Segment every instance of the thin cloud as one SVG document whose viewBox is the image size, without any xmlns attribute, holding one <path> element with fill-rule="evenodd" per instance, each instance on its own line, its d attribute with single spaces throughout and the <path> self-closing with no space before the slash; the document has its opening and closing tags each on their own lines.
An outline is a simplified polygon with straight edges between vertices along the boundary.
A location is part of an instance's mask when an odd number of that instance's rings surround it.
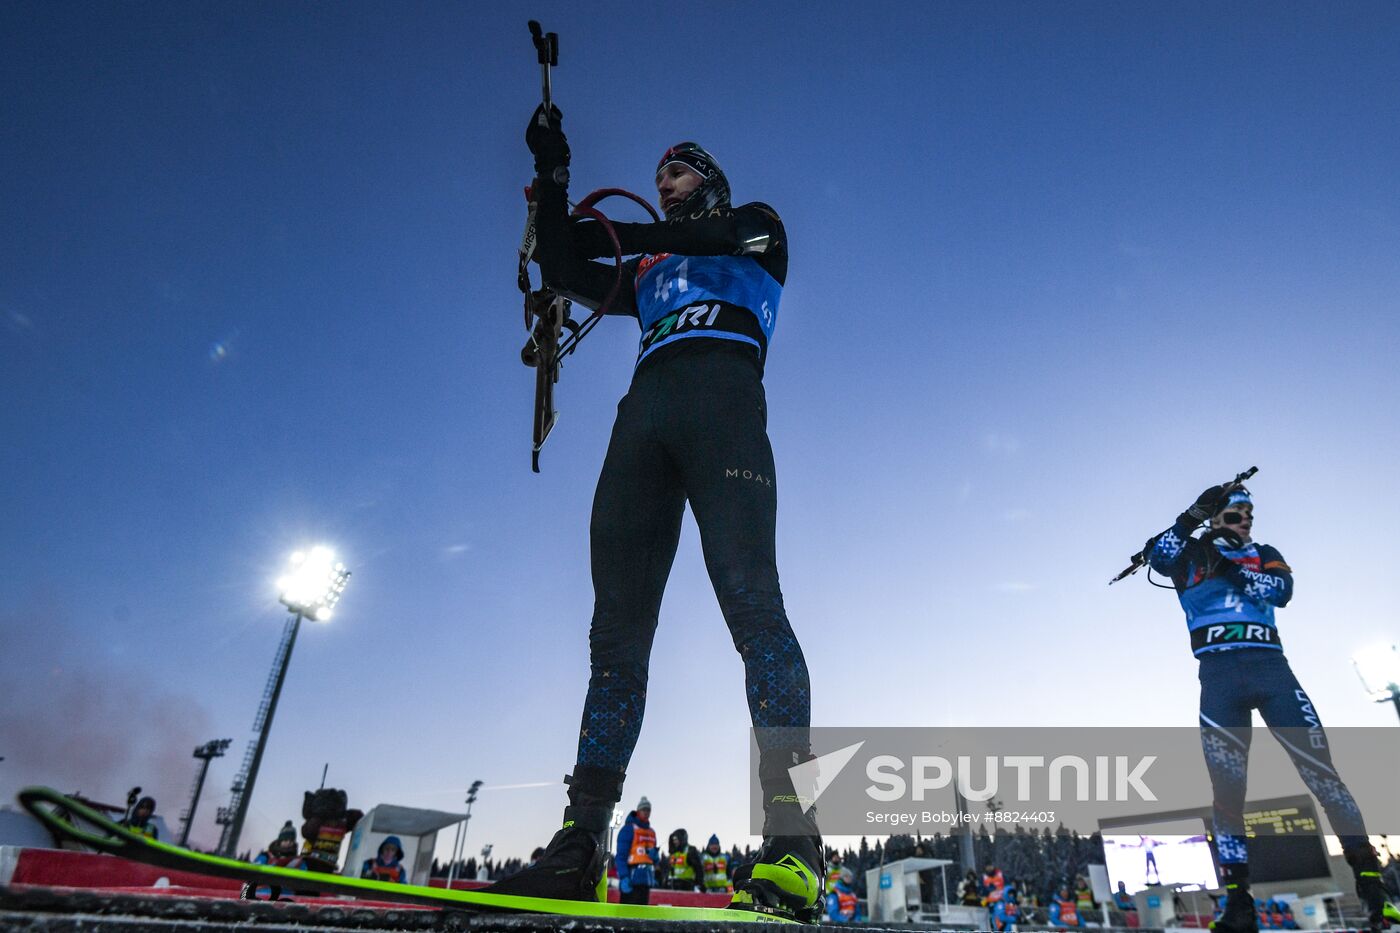
<svg viewBox="0 0 1400 933">
<path fill-rule="evenodd" d="M 985 449 L 992 453 L 1003 454 L 1013 454 L 1020 451 L 1020 443 L 1017 438 L 1009 434 L 994 431 L 984 434 L 983 441 Z"/>
<path fill-rule="evenodd" d="M 539 788 L 564 786 L 562 781 L 540 781 L 501 785 L 483 785 L 479 790 L 480 792 Z M 460 796 L 466 792 L 466 788 L 461 787 L 426 790 L 404 795 L 412 797 L 432 797 L 450 795 Z"/>
<path fill-rule="evenodd" d="M 6 309 L 3 318 L 7 329 L 13 333 L 26 335 L 34 332 L 34 322 L 26 315 L 12 309 Z"/>
</svg>

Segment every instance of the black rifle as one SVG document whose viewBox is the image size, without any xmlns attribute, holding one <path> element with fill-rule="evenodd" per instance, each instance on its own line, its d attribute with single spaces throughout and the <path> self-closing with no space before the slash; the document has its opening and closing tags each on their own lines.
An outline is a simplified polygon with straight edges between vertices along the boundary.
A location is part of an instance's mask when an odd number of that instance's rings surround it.
<svg viewBox="0 0 1400 933">
<path fill-rule="evenodd" d="M 533 426 L 532 469 L 538 473 L 540 451 L 557 419 L 552 389 L 558 380 L 557 354 L 562 331 L 567 327 L 576 334 L 579 326 L 570 319 L 570 301 L 547 288 L 532 289 L 527 267 L 536 247 L 536 218 L 537 206 L 530 188 L 526 188 L 528 211 L 526 228 L 519 253 L 518 285 L 524 296 L 525 325 L 531 336 L 521 352 L 522 363 L 536 369 L 536 379 Z M 541 71 L 543 108 L 547 116 L 552 109 L 551 67 L 558 64 L 558 38 L 556 33 L 543 33 L 539 22 L 531 20 L 529 26 Z"/>
<path fill-rule="evenodd" d="M 1109 586 L 1135 573 L 1147 563 L 1147 553 L 1151 546 L 1151 541 L 1149 544 L 1131 557 L 1129 565 L 1109 581 Z M 1232 492 L 1257 473 L 1259 467 L 1253 466 L 1238 474 L 1229 482 L 1222 484 L 1226 493 Z"/>
<path fill-rule="evenodd" d="M 525 232 L 519 252 L 518 285 L 524 296 L 525 326 L 531 335 L 521 352 L 522 362 L 536 371 L 532 445 L 532 470 L 538 474 L 541 448 L 559 417 L 554 404 L 554 386 L 558 382 L 561 360 L 575 350 L 580 340 L 587 335 L 612 305 L 623 283 L 622 250 L 613 226 L 595 205 L 607 196 L 624 196 L 643 206 L 655 221 L 661 220 L 654 208 L 638 195 L 615 188 L 599 189 L 574 206 L 573 215 L 594 219 L 601 224 L 613 246 L 617 272 L 612 287 L 597 309 L 581 322 L 571 319 L 572 301 L 545 285 L 532 290 L 527 267 L 535 251 L 537 203 L 530 188 L 526 188 L 528 215 Z M 531 20 L 529 26 L 541 71 L 543 108 L 547 119 L 553 108 L 550 68 L 558 61 L 558 38 L 556 33 L 543 33 L 539 22 Z M 562 338 L 566 329 L 570 336 Z"/>
</svg>

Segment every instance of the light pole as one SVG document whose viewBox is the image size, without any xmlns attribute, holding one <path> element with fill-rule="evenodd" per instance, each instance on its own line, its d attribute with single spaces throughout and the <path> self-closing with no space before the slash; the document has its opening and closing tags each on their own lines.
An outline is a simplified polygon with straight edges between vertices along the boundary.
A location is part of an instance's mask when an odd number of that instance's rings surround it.
<svg viewBox="0 0 1400 933">
<path fill-rule="evenodd" d="M 607 836 L 607 852 L 613 852 L 613 847 L 614 837 L 617 831 L 624 825 L 626 813 L 621 804 L 616 804 L 609 824 Z"/>
<path fill-rule="evenodd" d="M 478 792 L 484 783 L 480 780 L 475 780 L 470 786 L 465 800 L 467 807 L 464 819 L 459 823 L 453 846 L 451 863 L 446 888 L 451 890 L 455 875 L 456 866 L 464 847 L 467 825 L 470 821 L 472 805 L 476 802 Z"/>
<path fill-rule="evenodd" d="M 960 855 L 965 871 L 975 871 L 979 867 L 976 863 L 975 842 L 973 831 L 966 799 L 961 792 L 961 786 L 955 783 L 954 790 L 957 812 L 961 825 L 959 829 L 960 843 Z"/>
<path fill-rule="evenodd" d="M 258 734 L 247 750 L 239 774 L 235 777 L 229 807 L 220 814 L 224 829 L 219 851 L 226 859 L 235 857 L 237 846 L 301 621 L 305 616 L 319 622 L 329 620 L 345 588 L 350 573 L 329 548 L 318 546 L 306 551 L 298 551 L 291 556 L 292 571 L 278 580 L 279 599 L 295 617 L 287 624 L 254 725 Z"/>
<path fill-rule="evenodd" d="M 228 739 L 213 740 L 195 748 L 192 756 L 202 761 L 193 791 L 189 807 L 183 818 L 181 833 L 177 845 L 186 848 L 189 834 L 210 763 L 213 758 L 222 757 L 232 740 Z"/>
<path fill-rule="evenodd" d="M 1352 661 L 1365 688 L 1375 702 L 1392 702 L 1400 716 L 1400 650 L 1394 645 L 1377 645 L 1363 650 L 1353 656 Z"/>
</svg>

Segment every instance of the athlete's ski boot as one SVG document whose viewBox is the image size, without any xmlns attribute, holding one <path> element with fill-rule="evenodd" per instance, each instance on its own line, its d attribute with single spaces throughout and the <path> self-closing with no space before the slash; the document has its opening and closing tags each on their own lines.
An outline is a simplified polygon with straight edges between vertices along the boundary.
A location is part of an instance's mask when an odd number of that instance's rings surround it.
<svg viewBox="0 0 1400 933">
<path fill-rule="evenodd" d="M 1378 856 L 1373 847 L 1368 844 L 1345 852 L 1345 858 L 1354 870 L 1357 895 L 1368 912 L 1369 933 L 1382 933 L 1390 921 L 1400 920 L 1400 910 L 1386 900 L 1386 890 L 1382 881 Z"/>
<path fill-rule="evenodd" d="M 741 867 L 734 873 L 734 891 L 729 907 L 779 915 L 807 923 L 814 922 L 820 914 L 823 883 L 825 871 L 821 838 L 816 836 L 766 836 L 755 862 Z"/>
<path fill-rule="evenodd" d="M 1258 933 L 1258 918 L 1255 902 L 1250 890 L 1247 865 L 1242 863 L 1226 863 L 1221 866 L 1221 873 L 1227 892 L 1225 908 L 1221 917 L 1211 922 L 1210 929 L 1216 933 Z"/>
<path fill-rule="evenodd" d="M 739 868 L 734 875 L 734 893 L 729 907 L 785 916 L 803 922 L 814 922 L 820 914 L 825 877 L 824 851 L 810 788 L 794 789 L 791 768 L 813 757 L 806 749 L 787 748 L 763 751 L 760 762 L 760 784 L 764 798 L 763 842 L 756 860 Z"/>
<path fill-rule="evenodd" d="M 578 766 L 574 776 L 568 778 L 570 804 L 565 810 L 562 828 L 554 835 L 540 859 L 532 865 L 484 889 L 488 893 L 541 898 L 603 902 L 607 900 L 607 864 L 606 833 L 616 801 L 620 798 L 622 775 Z"/>
</svg>

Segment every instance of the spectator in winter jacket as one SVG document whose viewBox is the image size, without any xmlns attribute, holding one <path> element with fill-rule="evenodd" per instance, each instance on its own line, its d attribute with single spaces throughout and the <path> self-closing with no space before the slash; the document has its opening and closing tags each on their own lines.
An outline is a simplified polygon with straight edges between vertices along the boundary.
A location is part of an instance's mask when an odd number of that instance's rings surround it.
<svg viewBox="0 0 1400 933">
<path fill-rule="evenodd" d="M 843 867 L 839 871 L 832 890 L 826 895 L 826 915 L 831 923 L 846 923 L 860 920 L 859 902 L 854 889 L 854 873 L 848 868 Z"/>
<path fill-rule="evenodd" d="M 732 893 L 732 885 L 730 881 L 730 856 L 724 853 L 717 835 L 712 835 L 702 856 L 704 886 L 706 893 Z"/>
<path fill-rule="evenodd" d="M 664 887 L 674 890 L 693 891 L 702 891 L 704 887 L 704 865 L 699 850 L 689 844 L 687 830 L 681 828 L 672 833 L 668 840 L 668 857 L 664 865 L 665 879 Z"/>
<path fill-rule="evenodd" d="M 1076 876 L 1075 895 L 1077 909 L 1080 915 L 1087 916 L 1097 909 L 1097 903 L 1093 895 L 1091 887 L 1086 879 L 1082 875 Z"/>
<path fill-rule="evenodd" d="M 263 864 L 281 867 L 287 866 L 297 858 L 298 847 L 296 830 L 291 820 L 286 820 L 276 840 L 270 843 L 255 859 L 255 864 Z"/>
<path fill-rule="evenodd" d="M 975 871 L 969 869 L 964 878 L 959 884 L 957 890 L 958 902 L 965 906 L 981 906 L 981 899 L 980 886 Z"/>
<path fill-rule="evenodd" d="M 1021 918 L 1021 910 L 1018 897 L 1014 885 L 1007 885 L 1002 892 L 1002 896 L 990 906 L 990 928 L 997 933 L 1007 933 L 1014 930 Z"/>
<path fill-rule="evenodd" d="M 154 818 L 156 803 L 153 797 L 146 796 L 139 799 L 129 813 L 121 820 L 119 824 L 137 833 L 156 840 L 159 836 L 159 831 Z"/>
<path fill-rule="evenodd" d="M 827 873 L 824 886 L 825 893 L 832 893 L 839 879 L 843 867 L 841 854 L 837 852 L 832 852 L 827 858 Z"/>
<path fill-rule="evenodd" d="M 1066 928 L 1077 928 L 1082 925 L 1076 899 L 1072 896 L 1068 885 L 1062 885 L 1051 901 L 1049 908 L 1050 926 Z"/>
<path fill-rule="evenodd" d="M 381 844 L 375 858 L 365 860 L 360 871 L 360 878 L 393 883 L 408 883 L 408 872 L 401 863 L 405 854 L 398 836 L 389 835 Z"/>
<path fill-rule="evenodd" d="M 635 808 L 627 817 L 623 827 L 618 833 L 615 859 L 618 867 L 619 888 L 622 902 L 632 904 L 648 904 L 651 888 L 657 884 L 656 868 L 660 858 L 656 834 L 650 825 L 651 803 L 644 795 Z"/>
<path fill-rule="evenodd" d="M 995 865 L 988 863 L 985 867 L 979 890 L 984 905 L 990 906 L 1002 899 L 1006 883 L 1003 873 Z"/>
</svg>

